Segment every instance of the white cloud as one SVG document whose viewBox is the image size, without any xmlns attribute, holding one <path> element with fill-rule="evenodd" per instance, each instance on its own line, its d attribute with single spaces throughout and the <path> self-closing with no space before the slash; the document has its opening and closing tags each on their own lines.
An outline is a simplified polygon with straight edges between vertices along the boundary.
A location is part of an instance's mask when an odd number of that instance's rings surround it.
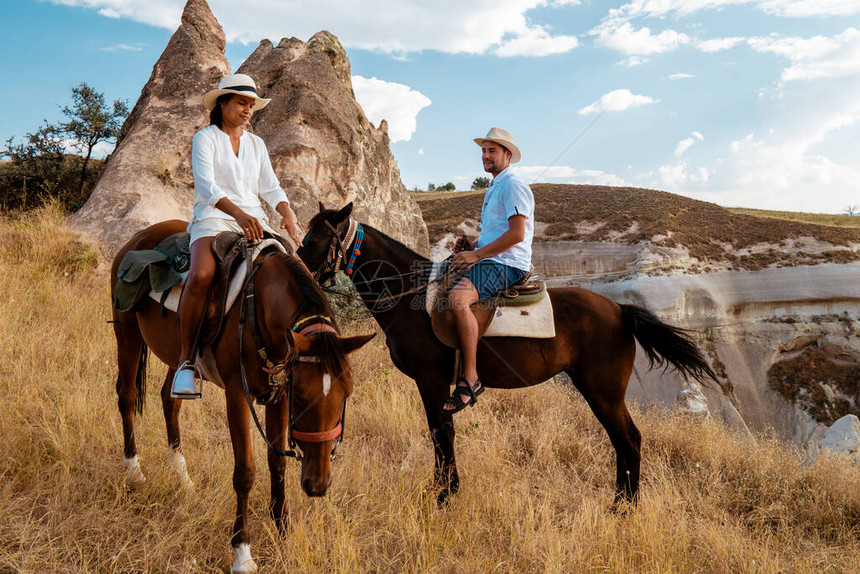
<svg viewBox="0 0 860 574">
<path fill-rule="evenodd" d="M 696 44 L 697 48 L 703 52 L 710 53 L 728 50 L 744 42 L 746 39 L 742 37 L 727 37 L 700 41 Z"/>
<path fill-rule="evenodd" d="M 534 165 L 532 166 L 512 166 L 513 171 L 524 179 L 529 182 L 558 183 L 567 183 L 601 185 L 620 186 L 630 185 L 626 180 L 616 175 L 599 170 L 586 169 L 579 170 L 569 166 L 546 166 Z"/>
<path fill-rule="evenodd" d="M 860 73 L 860 31 L 854 28 L 848 28 L 843 32 L 834 36 L 814 36 L 809 38 L 787 37 L 782 38 L 773 36 L 767 37 L 749 38 L 748 43 L 756 51 L 776 54 L 789 59 L 792 64 L 781 72 L 782 81 L 806 80 L 844 77 Z"/>
<path fill-rule="evenodd" d="M 699 167 L 691 169 L 685 161 L 681 161 L 674 164 L 661 166 L 657 171 L 657 179 L 656 184 L 661 187 L 672 192 L 685 191 L 689 191 L 690 187 L 700 188 L 704 184 L 708 183 L 712 173 L 707 167 Z"/>
<path fill-rule="evenodd" d="M 798 18 L 820 16 L 846 16 L 860 13 L 860 4 L 855 0 L 764 0 L 759 2 L 759 6 L 767 13 L 781 16 Z"/>
<path fill-rule="evenodd" d="M 423 94 L 405 85 L 381 80 L 354 75 L 352 81 L 356 98 L 370 121 L 378 125 L 382 119 L 387 119 L 389 126 L 389 136 L 392 142 L 403 141 L 408 141 L 416 130 L 418 113 L 425 107 L 431 105 L 431 100 Z"/>
<path fill-rule="evenodd" d="M 229 41 L 255 43 L 264 38 L 276 41 L 286 34 L 306 39 L 324 28 L 334 33 L 346 47 L 372 50 L 398 55 L 425 50 L 436 50 L 441 52 L 479 54 L 497 50 L 503 55 L 543 55 L 559 53 L 576 47 L 574 36 L 551 36 L 544 27 L 531 23 L 525 14 L 538 7 L 562 9 L 580 4 L 578 0 L 440 0 L 433 2 L 411 0 L 353 0 L 346 5 L 342 0 L 287 1 L 267 0 L 251 0 L 238 9 L 234 0 L 209 0 L 209 6 L 223 27 Z M 172 30 L 178 26 L 184 2 L 180 0 L 49 0 L 53 3 L 92 9 L 110 17 L 125 18 Z"/>
<path fill-rule="evenodd" d="M 631 56 L 621 60 L 616 64 L 626 67 L 631 68 L 641 65 L 650 61 L 650 59 L 645 57 L 639 56 Z"/>
<path fill-rule="evenodd" d="M 91 157 L 97 159 L 103 159 L 108 155 L 113 152 L 116 144 L 102 141 L 94 145 Z M 62 142 L 65 153 L 81 155 L 86 153 L 86 144 L 77 140 L 65 139 Z"/>
<path fill-rule="evenodd" d="M 691 38 L 685 34 L 670 30 L 666 30 L 655 35 L 646 27 L 636 29 L 628 22 L 619 23 L 615 22 L 607 22 L 597 27 L 590 33 L 597 36 L 596 43 L 606 47 L 629 55 L 643 56 L 668 52 L 691 42 Z"/>
<path fill-rule="evenodd" d="M 418 153 L 418 155 L 425 155 L 425 152 L 423 148 L 419 148 Z"/>
<path fill-rule="evenodd" d="M 634 107 L 652 104 L 659 102 L 660 100 L 646 96 L 633 94 L 629 89 L 619 89 L 602 95 L 600 99 L 587 106 L 580 109 L 579 113 L 583 115 L 608 111 L 622 111 Z"/>
<path fill-rule="evenodd" d="M 691 136 L 679 142 L 676 147 L 674 154 L 676 158 L 680 158 L 688 149 L 694 145 L 696 141 L 704 141 L 704 136 L 700 132 L 694 131 Z"/>
<path fill-rule="evenodd" d="M 665 17 L 670 15 L 685 16 L 703 10 L 715 11 L 732 5 L 752 5 L 768 14 L 784 17 L 798 18 L 820 16 L 846 16 L 860 13 L 860 6 L 856 0 L 635 0 L 617 9 L 610 10 L 610 17 L 617 19 L 641 16 L 654 17 Z"/>
<path fill-rule="evenodd" d="M 143 51 L 143 44 L 128 45 L 130 44 L 119 43 L 111 46 L 107 46 L 100 49 L 100 51 L 110 52 L 137 51 Z"/>
<path fill-rule="evenodd" d="M 860 103 L 850 95 L 856 90 L 843 95 L 831 94 L 822 107 L 790 107 L 774 128 L 761 135 L 751 133 L 728 144 L 727 154 L 720 166 L 720 176 L 697 194 L 701 198 L 727 205 L 742 205 L 767 209 L 787 209 L 801 211 L 839 213 L 848 205 L 860 203 L 860 157 L 854 147 L 845 148 L 845 142 L 854 142 L 860 135 Z M 854 82 L 848 89 L 857 88 L 860 83 Z"/>
<path fill-rule="evenodd" d="M 695 78 L 698 76 L 686 73 L 676 73 L 668 76 L 667 75 L 667 79 L 672 80 L 686 79 Z"/>
<path fill-rule="evenodd" d="M 536 26 L 525 30 L 520 36 L 506 41 L 492 52 L 501 57 L 524 56 L 543 56 L 567 52 L 577 47 L 580 41 L 574 36 L 550 36 L 544 27 Z"/>
<path fill-rule="evenodd" d="M 55 4 L 87 8 L 97 11 L 100 15 L 110 18 L 125 18 L 162 28 L 175 29 L 179 24 L 184 2 L 173 0 L 49 0 Z"/>
</svg>

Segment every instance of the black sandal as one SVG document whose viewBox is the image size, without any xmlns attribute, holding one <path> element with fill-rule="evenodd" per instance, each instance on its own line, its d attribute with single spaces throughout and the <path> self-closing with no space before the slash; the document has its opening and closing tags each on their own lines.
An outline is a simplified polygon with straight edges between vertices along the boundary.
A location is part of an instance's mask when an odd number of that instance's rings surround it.
<svg viewBox="0 0 860 574">
<path fill-rule="evenodd" d="M 484 390 L 484 386 L 479 378 L 471 385 L 465 377 L 460 377 L 451 396 L 447 398 L 443 404 L 441 411 L 444 414 L 453 414 L 461 411 L 468 406 L 472 406 L 477 402 L 477 398 Z M 453 409 L 446 409 L 444 405 L 453 405 Z M 465 396 L 470 398 L 469 402 L 464 402 Z M 464 381 L 465 385 L 459 383 Z"/>
</svg>

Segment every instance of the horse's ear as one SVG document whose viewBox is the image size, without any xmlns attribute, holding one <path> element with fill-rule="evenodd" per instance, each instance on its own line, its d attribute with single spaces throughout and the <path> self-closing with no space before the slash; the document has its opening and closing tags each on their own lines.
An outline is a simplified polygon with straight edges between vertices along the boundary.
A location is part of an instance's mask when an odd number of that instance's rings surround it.
<svg viewBox="0 0 860 574">
<path fill-rule="evenodd" d="M 319 206 L 319 212 L 323 212 L 326 209 L 324 205 L 321 201 L 318 202 Z"/>
<path fill-rule="evenodd" d="M 338 224 L 348 219 L 352 211 L 353 207 L 353 202 L 350 202 L 340 210 L 336 213 L 333 219 L 333 223 Z"/>
<path fill-rule="evenodd" d="M 309 353 L 311 349 L 311 343 L 310 339 L 298 333 L 288 331 L 288 336 L 291 337 L 293 350 L 296 355 L 305 355 Z"/>
<path fill-rule="evenodd" d="M 360 335 L 348 337 L 339 337 L 343 350 L 348 354 L 357 350 L 363 346 L 368 342 L 375 337 L 376 333 L 372 333 L 368 335 Z"/>
</svg>

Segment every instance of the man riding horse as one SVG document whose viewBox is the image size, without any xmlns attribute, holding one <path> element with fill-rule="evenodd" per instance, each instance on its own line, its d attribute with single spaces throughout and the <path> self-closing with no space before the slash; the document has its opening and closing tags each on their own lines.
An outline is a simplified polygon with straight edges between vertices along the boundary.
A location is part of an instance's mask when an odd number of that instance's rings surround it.
<svg viewBox="0 0 860 574">
<path fill-rule="evenodd" d="M 473 140 L 481 147 L 483 167 L 493 178 L 485 193 L 481 215 L 481 232 L 474 245 L 463 236 L 456 241 L 452 269 L 464 272 L 463 277 L 449 290 L 448 301 L 456 322 L 462 355 L 464 377 L 459 378 L 452 394 L 445 402 L 442 408 L 444 412 L 455 413 L 476 402 L 478 396 L 485 389 L 477 374 L 477 348 L 479 337 L 479 325 L 470 307 L 475 303 L 488 298 L 520 281 L 530 269 L 534 222 L 534 198 L 531 190 L 524 180 L 510 170 L 510 164 L 518 162 L 522 157 L 509 132 L 493 127 L 485 137 Z"/>
</svg>

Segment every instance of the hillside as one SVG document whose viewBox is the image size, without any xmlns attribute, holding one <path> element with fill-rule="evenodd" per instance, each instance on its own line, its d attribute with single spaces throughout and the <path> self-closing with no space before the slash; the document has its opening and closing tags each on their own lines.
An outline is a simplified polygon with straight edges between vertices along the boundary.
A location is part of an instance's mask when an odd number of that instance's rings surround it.
<svg viewBox="0 0 860 574">
<path fill-rule="evenodd" d="M 658 409 L 631 408 L 643 437 L 643 481 L 639 506 L 611 511 L 614 466 L 610 441 L 581 396 L 562 380 L 515 392 L 489 389 L 478 404 L 455 418 L 461 490 L 447 509 L 437 508 L 431 481 L 434 461 L 424 411 L 415 385 L 392 366 L 381 336 L 353 356 L 357 385 L 349 403 L 346 436 L 334 463 L 334 482 L 326 498 L 309 499 L 300 492 L 298 464 L 290 460 L 286 471 L 288 530 L 280 534 L 268 517 L 268 476 L 264 445 L 255 431 L 253 438 L 257 478 L 250 497 L 253 550 L 262 571 L 307 573 L 400 572 L 690 573 L 697 572 L 781 573 L 860 572 L 860 471 L 841 457 L 819 457 L 811 461 L 796 448 L 768 437 L 734 435 L 714 420 Z M 132 490 L 124 481 L 121 428 L 115 397 L 115 345 L 109 319 L 108 278 L 96 270 L 97 254 L 66 227 L 59 213 L 42 210 L 16 219 L 0 218 L 0 412 L 0 518 L 6 527 L 0 539 L 0 572 L 226 572 L 233 558 L 228 541 L 235 505 L 231 477 L 233 464 L 222 390 L 207 384 L 202 399 L 182 407 L 183 449 L 196 490 L 183 493 L 170 466 L 158 391 L 166 369 L 151 357 L 146 411 L 137 418 L 137 443 L 147 484 Z M 375 323 L 345 324 L 348 333 L 367 332 Z"/>
<path fill-rule="evenodd" d="M 688 249 L 689 255 L 705 263 L 724 263 L 735 269 L 759 269 L 765 267 L 833 262 L 844 263 L 860 259 L 860 228 L 819 225 L 775 217 L 759 217 L 662 191 L 635 188 L 582 185 L 534 184 L 533 188 L 536 202 L 536 242 L 563 240 L 632 243 L 649 242 L 661 247 Z M 437 243 L 447 235 L 463 233 L 460 226 L 466 218 L 478 220 L 483 193 L 436 194 L 437 197 L 419 201 L 432 243 Z"/>
</svg>

